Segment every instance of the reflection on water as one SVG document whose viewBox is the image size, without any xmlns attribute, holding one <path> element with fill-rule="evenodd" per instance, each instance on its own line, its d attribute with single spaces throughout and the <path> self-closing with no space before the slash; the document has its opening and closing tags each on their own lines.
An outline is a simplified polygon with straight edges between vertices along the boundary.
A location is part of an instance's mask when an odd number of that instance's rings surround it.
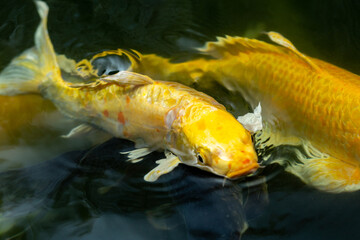
<svg viewBox="0 0 360 240">
<path fill-rule="evenodd" d="M 65 117 L 55 109 L 52 104 L 36 96 L 20 96 L 16 97 L 0 97 L 0 228 L 0 238 L 25 239 L 237 239 L 242 235 L 242 239 L 341 239 L 346 232 L 353 239 L 360 238 L 356 213 L 360 211 L 358 203 L 359 192 L 337 195 L 322 193 L 305 186 L 294 177 L 282 172 L 282 167 L 269 166 L 261 171 L 257 177 L 225 182 L 220 178 L 192 168 L 181 166 L 155 183 L 146 183 L 141 179 L 154 165 L 154 160 L 161 158 L 163 153 L 154 153 L 138 164 L 129 164 L 119 152 L 134 148 L 130 142 L 113 139 L 103 144 L 85 151 L 97 139 L 64 139 L 60 137 L 78 124 Z M 265 30 L 275 30 L 290 38 L 302 52 L 330 62 L 359 74 L 359 3 L 355 1 L 342 2 L 331 0 L 324 4 L 307 1 L 283 0 L 259 1 L 174 0 L 130 1 L 95 1 L 91 0 L 71 1 L 50 0 L 49 31 L 56 51 L 78 60 L 107 49 L 132 48 L 144 53 L 154 53 L 170 57 L 178 61 L 194 56 L 193 47 L 200 47 L 203 42 L 224 34 L 254 36 Z M 4 2 L 0 9 L 0 71 L 15 56 L 32 45 L 33 34 L 39 20 L 32 1 L 17 0 Z M 229 92 L 217 85 L 207 87 L 195 85 L 193 87 L 210 94 L 223 104 L 235 115 L 241 115 L 249 111 L 247 103 L 237 94 Z M 286 156 L 290 161 L 294 159 L 286 147 L 273 150 L 273 156 Z"/>
<path fill-rule="evenodd" d="M 17 234 L 31 239 L 78 239 L 82 237 L 86 239 L 95 239 L 106 232 L 108 240 L 120 235 L 125 239 L 238 239 L 247 226 L 245 215 L 244 194 L 244 189 L 232 181 L 226 181 L 205 172 L 183 166 L 177 170 L 163 177 L 155 183 L 144 183 L 143 176 L 155 164 L 150 160 L 163 157 L 161 153 L 154 153 L 146 157 L 142 163 L 134 164 L 125 161 L 126 157 L 118 152 L 133 149 L 133 144 L 125 140 L 113 139 L 103 144 L 83 152 L 70 152 L 52 160 L 27 168 L 6 172 L 0 175 L 1 205 L 0 231 L 4 236 L 9 237 Z M 266 192 L 264 188 L 254 187 L 250 193 L 246 195 L 245 201 L 251 202 L 254 195 L 260 206 L 248 205 L 252 208 L 262 208 L 266 201 Z"/>
<path fill-rule="evenodd" d="M 125 161 L 126 157 L 118 152 L 133 149 L 133 143 L 123 140 L 113 139 L 89 150 L 69 152 L 51 160 L 26 168 L 0 173 L 0 191 L 1 201 L 0 230 L 2 238 L 13 237 L 13 239 L 189 239 L 237 239 L 243 234 L 242 239 L 300 239 L 316 236 L 320 239 L 339 239 L 344 232 L 350 232 L 357 236 L 358 232 L 356 221 L 359 207 L 356 203 L 359 197 L 359 192 L 339 195 L 320 192 L 303 185 L 298 179 L 283 172 L 265 184 L 260 177 L 225 182 L 221 179 L 210 174 L 191 167 L 182 166 L 167 175 L 162 176 L 156 183 L 145 183 L 142 178 L 148 170 L 154 167 L 153 159 L 161 158 L 163 153 L 154 153 L 146 157 L 143 162 L 133 164 Z M 260 175 L 268 176 L 281 170 L 276 166 L 270 166 Z M 254 182 L 255 186 L 249 187 Z"/>
</svg>

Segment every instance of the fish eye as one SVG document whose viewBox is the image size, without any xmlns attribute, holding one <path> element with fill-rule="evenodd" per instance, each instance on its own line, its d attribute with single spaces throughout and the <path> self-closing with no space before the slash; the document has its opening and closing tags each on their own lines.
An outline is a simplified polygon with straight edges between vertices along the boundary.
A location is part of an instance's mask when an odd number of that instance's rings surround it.
<svg viewBox="0 0 360 240">
<path fill-rule="evenodd" d="M 201 155 L 199 153 L 198 156 L 197 156 L 199 161 L 203 164 L 205 163 L 205 162 Z"/>
</svg>

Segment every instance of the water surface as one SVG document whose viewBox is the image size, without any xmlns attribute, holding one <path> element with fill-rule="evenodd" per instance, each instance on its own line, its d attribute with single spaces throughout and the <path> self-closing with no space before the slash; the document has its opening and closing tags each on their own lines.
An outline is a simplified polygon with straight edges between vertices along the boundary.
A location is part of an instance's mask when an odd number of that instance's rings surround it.
<svg viewBox="0 0 360 240">
<path fill-rule="evenodd" d="M 132 143 L 125 140 L 113 139 L 99 141 L 93 138 L 68 140 L 60 137 L 78 124 L 59 113 L 50 102 L 35 96 L 22 96 L 13 98 L 1 97 L 0 118 L 0 238 L 5 239 L 232 239 L 310 239 L 358 239 L 360 234 L 358 217 L 360 193 L 330 194 L 321 192 L 306 186 L 293 176 L 284 172 L 281 167 L 274 165 L 266 167 L 257 176 L 228 181 L 191 167 L 181 166 L 155 183 L 145 183 L 142 177 L 155 166 L 154 161 L 163 157 L 162 153 L 152 153 L 142 163 L 132 164 L 125 161 L 126 157 L 118 152 L 134 149 Z M 193 48 L 202 46 L 205 41 L 214 40 L 216 36 L 232 35 L 259 37 L 262 31 L 275 30 L 292 40 L 297 48 L 308 55 L 322 59 L 359 74 L 360 38 L 359 2 L 355 1 L 297 1 L 273 0 L 269 1 L 161 0 L 137 1 L 93 0 L 70 1 L 50 0 L 49 32 L 56 51 L 77 60 L 91 56 L 104 50 L 120 48 L 135 49 L 143 53 L 154 53 L 180 61 L 192 58 L 196 53 Z M 33 35 L 39 20 L 33 1 L 17 0 L 0 3 L 0 69 L 4 68 L 15 56 L 33 44 Z M 221 102 L 235 115 L 249 112 L 249 107 L 238 94 L 228 92 L 220 86 L 210 88 L 194 85 L 197 89 L 207 92 Z M 291 161 L 295 160 L 286 147 L 281 147 L 274 155 L 285 155 Z"/>
</svg>

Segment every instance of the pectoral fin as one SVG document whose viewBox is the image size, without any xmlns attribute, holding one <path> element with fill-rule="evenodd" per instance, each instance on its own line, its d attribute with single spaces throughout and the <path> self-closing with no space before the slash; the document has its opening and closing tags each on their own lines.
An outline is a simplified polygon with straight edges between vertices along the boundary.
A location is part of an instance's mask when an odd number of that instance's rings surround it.
<svg viewBox="0 0 360 240">
<path fill-rule="evenodd" d="M 139 162 L 144 159 L 141 157 L 144 157 L 154 151 L 149 148 L 139 148 L 134 150 L 123 152 L 119 152 L 122 154 L 128 154 L 128 158 L 127 162 L 128 161 L 135 163 Z"/>
<path fill-rule="evenodd" d="M 156 161 L 157 164 L 160 164 L 152 170 L 147 174 L 144 176 L 144 180 L 148 182 L 153 182 L 155 181 L 162 175 L 170 172 L 182 162 L 174 155 L 170 153 L 166 153 L 166 158 Z"/>
<path fill-rule="evenodd" d="M 82 124 L 74 128 L 66 135 L 62 135 L 61 137 L 66 138 L 80 137 L 90 133 L 90 132 L 97 131 L 99 130 L 87 124 Z"/>
<path fill-rule="evenodd" d="M 113 137 L 111 134 L 100 129 L 99 129 L 87 124 L 82 124 L 74 128 L 66 135 L 61 136 L 61 137 L 66 138 L 86 138 L 86 140 L 92 142 L 92 144 L 96 144 L 104 142 L 108 140 Z"/>
<path fill-rule="evenodd" d="M 286 171 L 290 172 L 297 176 L 304 182 L 320 190 L 334 193 L 355 191 L 360 189 L 360 168 L 359 164 L 353 163 L 355 164 L 348 163 L 332 157 L 326 157 L 328 158 L 316 159 L 306 159 L 301 162 L 303 163 L 297 163 L 289 165 L 286 169 Z"/>
</svg>

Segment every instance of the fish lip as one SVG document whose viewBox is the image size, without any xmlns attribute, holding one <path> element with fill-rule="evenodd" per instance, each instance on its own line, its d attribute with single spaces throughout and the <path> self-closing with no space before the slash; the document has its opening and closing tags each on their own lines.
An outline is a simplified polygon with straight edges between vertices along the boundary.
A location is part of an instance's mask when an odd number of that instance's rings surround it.
<svg viewBox="0 0 360 240">
<path fill-rule="evenodd" d="M 248 173 L 251 173 L 255 171 L 259 168 L 259 164 L 257 163 L 253 163 L 251 164 L 246 167 L 236 171 L 227 173 L 226 176 L 228 178 L 235 178 L 239 177 Z"/>
</svg>

